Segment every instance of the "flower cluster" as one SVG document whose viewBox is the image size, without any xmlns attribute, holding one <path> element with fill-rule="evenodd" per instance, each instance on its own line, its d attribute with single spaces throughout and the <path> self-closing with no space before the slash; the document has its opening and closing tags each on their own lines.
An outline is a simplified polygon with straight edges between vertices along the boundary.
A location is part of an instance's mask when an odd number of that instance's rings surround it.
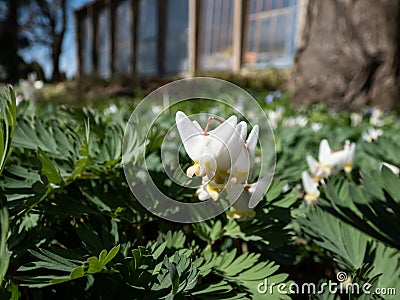
<svg viewBox="0 0 400 300">
<path fill-rule="evenodd" d="M 237 123 L 237 119 L 234 115 L 223 121 L 215 117 L 210 117 L 207 124 L 204 129 L 195 121 L 190 120 L 183 112 L 178 111 L 176 115 L 176 122 L 178 130 L 186 152 L 193 162 L 193 165 L 188 168 L 186 172 L 188 177 L 198 176 L 202 177 L 202 186 L 197 190 L 196 194 L 199 200 L 205 200 L 212 199 L 216 201 L 220 199 L 220 195 L 222 191 L 226 191 L 229 203 L 233 204 L 235 210 L 228 213 L 228 217 L 243 220 L 254 216 L 255 212 L 249 205 L 249 199 L 260 200 L 265 192 L 268 182 L 264 178 L 255 183 L 249 184 L 248 179 L 254 166 L 256 145 L 258 141 L 259 127 L 255 125 L 246 139 L 247 131 L 247 126 L 246 122 L 241 122 Z M 211 121 L 216 121 L 221 124 L 213 130 L 209 131 L 209 126 Z"/>
<path fill-rule="evenodd" d="M 331 175 L 337 173 L 341 170 L 344 170 L 347 174 L 351 172 L 353 165 L 355 153 L 355 144 L 351 143 L 347 140 L 341 150 L 335 151 L 331 150 L 328 141 L 325 139 L 321 141 L 319 149 L 318 161 L 313 157 L 309 155 L 306 158 L 307 164 L 309 168 L 311 175 L 306 171 L 302 171 L 302 178 L 304 189 L 306 193 L 304 198 L 308 204 L 313 203 L 318 199 L 320 194 L 318 187 L 319 182 Z"/>
<path fill-rule="evenodd" d="M 43 81 L 39 80 L 37 80 L 37 76 L 36 73 L 30 73 L 29 72 L 27 80 L 23 80 L 21 79 L 19 83 L 22 94 L 22 98 L 18 97 L 17 101 L 18 103 L 22 101 L 22 99 L 29 100 L 36 100 L 36 91 L 42 89 L 44 85 Z"/>
<path fill-rule="evenodd" d="M 280 106 L 275 110 L 270 110 L 267 112 L 269 121 L 273 129 L 276 129 L 283 118 L 284 112 L 285 112 L 285 108 L 281 106 Z"/>
<path fill-rule="evenodd" d="M 380 129 L 376 129 L 372 127 L 370 127 L 367 132 L 363 132 L 362 135 L 362 139 L 367 142 L 370 143 L 378 139 L 383 133 L 384 132 Z"/>
</svg>

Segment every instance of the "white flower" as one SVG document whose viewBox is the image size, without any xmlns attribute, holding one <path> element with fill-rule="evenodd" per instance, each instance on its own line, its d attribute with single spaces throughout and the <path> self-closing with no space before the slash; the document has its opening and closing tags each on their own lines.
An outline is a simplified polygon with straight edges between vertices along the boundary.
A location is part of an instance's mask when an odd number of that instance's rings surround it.
<svg viewBox="0 0 400 300">
<path fill-rule="evenodd" d="M 378 139 L 378 137 L 382 135 L 383 133 L 384 132 L 380 129 L 376 129 L 371 127 L 371 128 L 368 129 L 368 131 L 363 133 L 362 136 L 363 140 L 364 140 L 369 143 Z"/>
<path fill-rule="evenodd" d="M 24 100 L 23 96 L 19 95 L 16 95 L 16 106 L 17 106 Z"/>
<path fill-rule="evenodd" d="M 227 217 L 231 219 L 236 219 L 240 221 L 250 218 L 254 217 L 256 213 L 253 208 L 249 208 L 251 203 L 258 203 L 262 198 L 267 188 L 268 182 L 267 178 L 264 177 L 254 183 L 250 184 L 228 184 L 226 190 L 228 197 L 229 202 L 233 204 L 234 211 L 228 213 Z"/>
<path fill-rule="evenodd" d="M 104 114 L 106 115 L 113 114 L 117 112 L 117 106 L 115 104 L 111 104 L 108 108 L 104 109 Z"/>
<path fill-rule="evenodd" d="M 196 190 L 195 195 L 196 196 L 197 196 L 199 200 L 203 201 L 207 200 L 211 198 L 205 187 L 205 185 L 202 185 L 201 187 Z"/>
<path fill-rule="evenodd" d="M 219 198 L 219 195 L 221 191 L 225 189 L 227 183 L 227 179 L 222 177 L 214 176 L 211 181 L 207 176 L 203 176 L 202 179 L 202 186 L 198 189 L 197 190 L 195 194 L 198 198 L 198 199 L 202 201 L 210 199 L 212 199 L 216 202 Z M 221 178 L 223 180 L 219 183 L 216 177 Z"/>
<path fill-rule="evenodd" d="M 247 129 L 247 125 L 244 121 L 237 124 L 236 116 L 232 116 L 225 121 L 219 120 L 215 117 L 210 117 L 204 130 L 196 121 L 191 121 L 184 113 L 179 111 L 176 115 L 176 124 L 185 149 L 189 157 L 193 160 L 194 164 L 186 171 L 188 177 L 198 176 L 202 177 L 202 185 L 197 190 L 195 194 L 201 201 L 212 199 L 217 202 L 221 191 L 226 190 L 229 202 L 234 205 L 235 211 L 231 212 L 227 217 L 243 220 L 255 215 L 253 208 L 260 200 L 266 191 L 269 181 L 265 177 L 255 183 L 251 184 L 247 182 L 255 162 L 255 152 L 258 141 L 259 127 L 255 124 L 246 141 Z M 208 131 L 209 123 L 214 120 L 218 121 L 222 124 L 212 131 Z"/>
<path fill-rule="evenodd" d="M 210 178 L 213 178 L 217 169 L 217 159 L 220 155 L 222 151 L 225 151 L 229 140 L 235 132 L 237 118 L 233 115 L 212 131 L 202 130 L 202 129 L 197 122 L 192 122 L 183 112 L 179 111 L 176 114 L 176 124 L 185 149 L 188 155 L 194 162 L 193 166 L 189 167 L 187 171 L 187 176 L 191 178 L 195 175 L 202 177 L 206 175 Z M 226 149 L 230 153 L 235 152 L 228 149 Z"/>
<path fill-rule="evenodd" d="M 398 168 L 398 167 L 388 163 L 384 162 L 383 161 L 380 165 L 380 170 L 384 166 L 390 169 L 395 175 L 399 175 L 400 173 L 400 168 Z"/>
<path fill-rule="evenodd" d="M 218 200 L 219 196 L 219 192 L 223 190 L 230 179 L 233 184 L 244 184 L 250 176 L 250 173 L 255 161 L 255 150 L 258 140 L 259 126 L 255 125 L 249 135 L 247 141 L 243 141 L 247 133 L 247 123 L 242 122 L 237 125 L 235 130 L 227 145 L 221 152 L 216 159 L 217 165 L 214 176 L 210 180 L 208 175 L 203 176 L 202 187 L 197 190 L 197 195 L 200 200 L 205 200 L 211 198 L 214 200 Z M 195 122 L 194 122 L 197 127 L 202 128 Z M 208 197 L 206 197 L 204 192 L 208 193 Z M 229 154 L 226 149 L 231 149 Z"/>
<path fill-rule="evenodd" d="M 373 109 L 370 119 L 370 124 L 377 127 L 380 127 L 384 125 L 384 121 L 382 119 L 383 115 L 383 111 L 377 108 Z"/>
<path fill-rule="evenodd" d="M 295 120 L 296 124 L 300 126 L 301 127 L 305 127 L 307 125 L 308 121 L 308 119 L 304 116 L 299 116 L 295 118 Z"/>
<path fill-rule="evenodd" d="M 312 123 L 311 125 L 311 129 L 315 132 L 319 131 L 321 128 L 322 130 L 323 124 L 321 123 Z"/>
<path fill-rule="evenodd" d="M 243 183 L 247 180 L 250 175 L 251 169 L 253 168 L 255 161 L 255 151 L 258 141 L 259 129 L 258 125 L 255 125 L 249 135 L 245 143 L 243 143 L 240 149 L 241 150 L 234 164 L 231 169 L 231 174 L 234 178 L 237 183 Z"/>
<path fill-rule="evenodd" d="M 227 143 L 226 147 L 224 147 L 220 153 L 217 158 L 217 168 L 223 172 L 228 172 L 232 165 L 237 161 L 239 156 L 245 147 L 245 140 L 247 133 L 247 124 L 243 121 L 237 124 L 235 129 L 231 137 Z"/>
<path fill-rule="evenodd" d="M 296 125 L 296 121 L 295 118 L 291 117 L 290 117 L 283 119 L 283 122 L 282 123 L 284 127 L 294 127 Z"/>
<path fill-rule="evenodd" d="M 277 128 L 280 121 L 282 120 L 284 111 L 285 111 L 284 107 L 279 107 L 275 110 L 272 110 L 267 112 L 269 122 L 270 122 L 272 128 L 275 129 Z"/>
<path fill-rule="evenodd" d="M 360 125 L 362 123 L 362 119 L 363 119 L 362 115 L 358 113 L 352 113 L 350 116 L 351 121 L 351 125 L 352 127 L 356 127 Z"/>
<path fill-rule="evenodd" d="M 43 88 L 44 84 L 44 82 L 40 80 L 38 80 L 33 83 L 34 88 L 38 90 Z"/>
<path fill-rule="evenodd" d="M 32 86 L 28 80 L 20 80 L 19 83 L 22 93 L 24 99 L 27 100 L 35 100 L 35 96 L 34 95 L 35 89 L 33 85 Z"/>
<path fill-rule="evenodd" d="M 293 127 L 296 125 L 301 126 L 299 127 L 304 127 L 307 125 L 308 121 L 308 119 L 304 116 L 298 116 L 294 118 L 294 117 L 285 118 L 283 121 L 283 126 L 288 127 Z"/>
<path fill-rule="evenodd" d="M 37 78 L 37 74 L 34 72 L 32 72 L 27 75 L 27 79 L 30 83 L 34 83 L 35 82 Z"/>
<path fill-rule="evenodd" d="M 153 105 L 152 104 L 151 109 L 154 114 L 159 114 L 161 113 L 163 109 L 162 106 L 158 105 Z"/>
<path fill-rule="evenodd" d="M 304 200 L 308 203 L 306 204 L 311 204 L 315 203 L 318 199 L 320 195 L 320 193 L 318 189 L 318 182 L 315 182 L 308 172 L 304 171 L 302 173 L 302 180 L 304 189 L 306 193 L 304 197 Z"/>
<path fill-rule="evenodd" d="M 345 145 L 343 150 L 346 154 L 343 164 L 343 168 L 346 173 L 350 173 L 352 170 L 354 162 L 355 152 L 355 143 L 350 143 L 350 141 L 346 140 Z"/>
<path fill-rule="evenodd" d="M 282 188 L 282 193 L 285 193 L 289 191 L 290 190 L 290 186 L 287 182 Z"/>
<path fill-rule="evenodd" d="M 307 163 L 311 173 L 315 181 L 319 181 L 324 178 L 326 178 L 331 174 L 336 172 L 343 167 L 347 159 L 352 163 L 351 159 L 355 156 L 350 156 L 354 152 L 349 153 L 349 149 L 333 152 L 331 149 L 327 140 L 323 139 L 320 144 L 319 150 L 318 161 L 311 156 L 309 154 L 306 158 Z M 353 149 L 350 150 L 353 151 Z"/>
<path fill-rule="evenodd" d="M 199 200 L 204 201 L 210 199 L 210 198 L 214 200 L 214 201 L 218 200 L 219 196 L 219 193 L 220 189 L 215 188 L 212 184 L 212 183 L 206 175 L 202 179 L 202 187 L 198 188 L 195 194 L 195 196 L 197 196 Z M 222 188 L 224 187 L 223 185 Z"/>
</svg>

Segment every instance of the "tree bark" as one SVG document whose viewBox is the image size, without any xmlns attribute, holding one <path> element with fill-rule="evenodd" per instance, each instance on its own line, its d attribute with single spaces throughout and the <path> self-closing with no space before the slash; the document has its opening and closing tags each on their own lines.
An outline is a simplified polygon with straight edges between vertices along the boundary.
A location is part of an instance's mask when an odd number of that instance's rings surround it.
<svg viewBox="0 0 400 300">
<path fill-rule="evenodd" d="M 19 70 L 18 47 L 18 25 L 17 21 L 18 11 L 18 0 L 11 0 L 7 2 L 8 6 L 8 12 L 5 24 L 6 35 L 5 36 L 6 45 L 2 45 L 2 47 L 6 47 L 4 60 L 6 66 L 7 78 L 10 83 L 14 83 L 18 81 L 19 77 Z"/>
<path fill-rule="evenodd" d="M 371 105 L 386 108 L 400 109 L 399 61 L 400 27 L 400 0 L 395 0 L 308 0 L 304 24 L 295 58 L 295 63 L 290 82 L 295 104 L 310 104 L 323 101 L 337 109 L 344 109 L 357 110 L 366 105 Z"/>
<path fill-rule="evenodd" d="M 67 0 L 50 1 L 46 0 L 34 0 L 39 10 L 38 14 L 39 20 L 44 19 L 46 24 L 48 24 L 48 28 L 44 29 L 44 27 L 42 32 L 43 36 L 42 40 L 38 41 L 38 42 L 50 47 L 51 53 L 51 60 L 53 68 L 51 79 L 53 81 L 59 81 L 63 79 L 61 75 L 59 64 L 62 51 L 62 44 L 64 39 L 67 23 Z"/>
<path fill-rule="evenodd" d="M 54 36 L 53 38 L 52 53 L 52 61 L 53 69 L 51 79 L 53 81 L 58 81 L 62 79 L 61 76 L 60 67 L 59 69 L 60 58 L 62 50 L 62 43 L 63 39 L 58 36 Z"/>
<path fill-rule="evenodd" d="M 59 66 L 61 53 L 62 53 L 62 45 L 64 38 L 65 33 L 67 24 L 67 13 L 66 0 L 60 0 L 60 8 L 62 16 L 60 21 L 60 29 L 57 33 L 57 21 L 55 20 L 50 23 L 54 24 L 52 30 L 52 58 L 53 68 L 52 77 L 52 81 L 58 81 L 62 80 Z"/>
</svg>

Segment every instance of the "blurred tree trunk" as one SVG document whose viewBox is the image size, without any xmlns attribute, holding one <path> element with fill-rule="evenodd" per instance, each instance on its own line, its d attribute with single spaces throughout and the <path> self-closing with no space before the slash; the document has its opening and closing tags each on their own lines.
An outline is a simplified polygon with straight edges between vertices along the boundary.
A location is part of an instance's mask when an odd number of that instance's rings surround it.
<svg viewBox="0 0 400 300">
<path fill-rule="evenodd" d="M 295 104 L 310 104 L 323 101 L 338 109 L 358 109 L 366 105 L 372 105 L 387 108 L 400 108 L 399 62 L 400 28 L 400 0 L 395 0 L 304 0 L 306 8 L 304 24 L 300 37 L 299 46 L 296 53 L 293 73 L 291 79 L 291 86 L 294 96 Z"/>
<path fill-rule="evenodd" d="M 53 37 L 52 38 L 52 63 L 53 67 L 52 76 L 52 81 L 56 81 L 63 80 L 60 70 L 60 58 L 62 51 L 62 43 L 64 38 L 65 32 L 65 28 L 62 33 L 58 34 L 54 33 Z"/>
<path fill-rule="evenodd" d="M 8 12 L 4 26 L 5 26 L 5 35 L 4 40 L 7 44 L 1 46 L 6 48 L 4 60 L 6 65 L 7 78 L 10 83 L 14 83 L 18 80 L 19 76 L 18 71 L 19 67 L 18 50 L 18 25 L 17 21 L 18 9 L 18 0 L 10 0 L 6 3 L 8 4 Z"/>
<path fill-rule="evenodd" d="M 55 1 L 45 0 L 34 0 L 39 10 L 34 16 L 31 25 L 41 27 L 43 28 L 39 33 L 39 37 L 37 32 L 33 32 L 36 42 L 49 47 L 51 51 L 51 60 L 53 68 L 51 79 L 53 81 L 63 80 L 60 70 L 60 58 L 62 51 L 62 44 L 64 39 L 67 23 L 67 0 L 59 0 Z"/>
</svg>

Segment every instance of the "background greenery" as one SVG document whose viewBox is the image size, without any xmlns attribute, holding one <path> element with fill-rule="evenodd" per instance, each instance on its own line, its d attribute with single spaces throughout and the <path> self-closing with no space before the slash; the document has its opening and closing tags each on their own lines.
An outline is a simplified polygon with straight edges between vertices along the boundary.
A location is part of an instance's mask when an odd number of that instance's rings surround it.
<svg viewBox="0 0 400 300">
<path fill-rule="evenodd" d="M 168 222 L 153 215 L 143 208 L 132 195 L 124 177 L 121 156 L 124 128 L 137 100 L 115 98 L 103 103 L 70 106 L 23 101 L 16 107 L 13 89 L 7 88 L 1 102 L 0 169 L 2 173 L 0 180 L 1 203 L 0 274 L 0 298 L 5 299 L 139 299 L 287 299 L 291 297 L 276 292 L 277 283 L 336 281 L 336 272 L 345 271 L 354 283 L 370 282 L 374 287 L 386 288 L 394 287 L 400 292 L 399 244 L 400 179 L 387 168 L 379 169 L 382 161 L 400 166 L 400 125 L 397 114 L 388 112 L 382 118 L 383 135 L 370 144 L 361 137 L 371 126 L 370 119 L 371 110 L 361 111 L 362 123 L 352 127 L 350 112 L 336 113 L 321 105 L 293 110 L 289 106 L 288 96 L 275 94 L 266 101 L 267 91 L 253 91 L 254 95 L 267 113 L 284 106 L 284 111 L 274 130 L 277 148 L 277 164 L 273 184 L 256 210 L 257 216 L 249 221 L 228 220 L 225 213 L 214 219 L 195 224 L 181 224 Z M 340 173 L 329 178 L 316 205 L 307 205 L 302 199 L 301 172 L 307 169 L 305 158 L 307 154 L 317 156 L 319 141 L 326 137 L 334 149 L 340 147 L 347 138 L 357 144 L 355 166 L 351 174 Z M 147 146 L 148 165 L 155 181 L 178 198 L 195 202 L 194 191 L 168 184 L 159 162 L 160 147 L 163 137 L 174 121 L 174 114 L 164 115 L 152 131 L 151 143 Z M 276 286 L 273 295 L 259 295 L 256 286 L 266 278 Z M 210 105 L 185 106 L 185 114 L 197 111 L 210 112 Z M 337 299 L 340 295 L 311 295 L 312 299 Z M 213 113 L 224 116 L 231 113 L 218 106 Z M 351 295 L 350 299 L 371 299 L 372 295 Z M 294 121 L 300 116 L 304 117 L 308 124 Z M 309 299 L 309 295 L 299 295 L 293 298 Z M 319 131 L 315 129 L 314 123 L 322 125 Z M 397 299 L 386 294 L 385 299 Z"/>
</svg>

